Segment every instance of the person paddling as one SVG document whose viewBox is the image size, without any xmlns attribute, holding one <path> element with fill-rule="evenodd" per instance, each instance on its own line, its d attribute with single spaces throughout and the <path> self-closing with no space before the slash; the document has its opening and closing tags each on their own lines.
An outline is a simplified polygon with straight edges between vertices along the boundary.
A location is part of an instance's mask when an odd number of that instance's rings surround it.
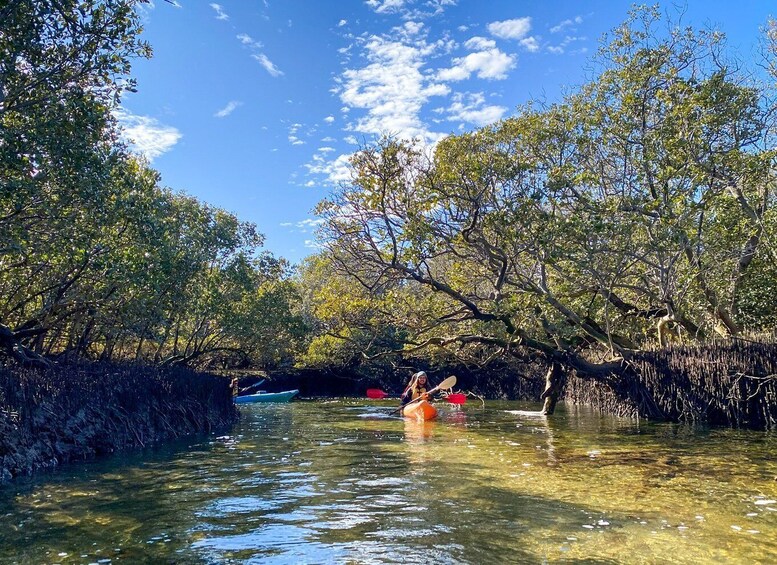
<svg viewBox="0 0 777 565">
<path fill-rule="evenodd" d="M 427 393 L 428 389 L 428 381 L 427 374 L 423 371 L 419 371 L 412 376 L 408 385 L 401 396 L 402 405 L 406 404 L 421 397 L 422 397 L 428 400 Z"/>
<path fill-rule="evenodd" d="M 240 388 L 239 383 L 239 377 L 234 377 L 230 383 L 230 389 L 231 387 L 233 397 L 241 396 L 250 391 L 260 386 L 264 383 L 266 379 L 262 378 L 257 382 L 247 387 Z"/>
</svg>

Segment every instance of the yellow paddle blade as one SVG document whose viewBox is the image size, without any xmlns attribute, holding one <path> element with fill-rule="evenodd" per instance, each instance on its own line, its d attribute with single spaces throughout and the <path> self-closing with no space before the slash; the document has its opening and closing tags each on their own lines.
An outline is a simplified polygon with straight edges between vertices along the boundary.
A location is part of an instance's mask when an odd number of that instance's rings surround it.
<svg viewBox="0 0 777 565">
<path fill-rule="evenodd" d="M 439 389 L 449 389 L 456 385 L 457 380 L 456 376 L 450 376 L 442 381 L 436 388 Z"/>
</svg>

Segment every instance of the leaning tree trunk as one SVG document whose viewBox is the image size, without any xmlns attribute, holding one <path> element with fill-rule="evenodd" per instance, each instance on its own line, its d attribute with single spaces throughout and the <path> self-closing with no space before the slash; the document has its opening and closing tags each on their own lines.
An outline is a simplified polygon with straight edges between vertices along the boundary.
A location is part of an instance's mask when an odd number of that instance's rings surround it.
<svg viewBox="0 0 777 565">
<path fill-rule="evenodd" d="M 47 359 L 35 351 L 24 346 L 21 342 L 22 339 L 30 335 L 38 335 L 40 330 L 31 329 L 14 332 L 6 325 L 0 323 L 0 347 L 8 357 L 25 366 L 29 366 L 39 368 L 49 368 L 51 364 Z"/>
</svg>

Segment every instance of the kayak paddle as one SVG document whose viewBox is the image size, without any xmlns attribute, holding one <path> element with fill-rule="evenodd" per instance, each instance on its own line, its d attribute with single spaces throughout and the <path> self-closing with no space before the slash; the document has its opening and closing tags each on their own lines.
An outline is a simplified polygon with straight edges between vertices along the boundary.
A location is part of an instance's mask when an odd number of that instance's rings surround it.
<svg viewBox="0 0 777 565">
<path fill-rule="evenodd" d="M 254 384 L 244 388 L 239 391 L 239 395 L 245 394 L 245 393 L 254 389 L 255 389 L 263 384 L 267 380 L 263 378 L 261 380 Z"/>
<path fill-rule="evenodd" d="M 371 399 L 382 399 L 389 395 L 381 389 L 369 388 L 366 392 L 367 397 Z"/>
<path fill-rule="evenodd" d="M 456 376 L 450 376 L 442 381 L 441 383 L 427 392 L 425 396 L 429 396 L 438 390 L 449 389 L 455 386 L 457 380 Z M 424 399 L 424 395 L 423 395 L 418 398 L 407 403 L 392 411 L 389 415 L 392 415 L 400 411 L 407 406 L 418 402 Z"/>
<path fill-rule="evenodd" d="M 446 399 L 448 402 L 453 404 L 462 405 L 466 403 L 466 395 L 462 393 L 452 393 L 447 396 Z"/>
</svg>

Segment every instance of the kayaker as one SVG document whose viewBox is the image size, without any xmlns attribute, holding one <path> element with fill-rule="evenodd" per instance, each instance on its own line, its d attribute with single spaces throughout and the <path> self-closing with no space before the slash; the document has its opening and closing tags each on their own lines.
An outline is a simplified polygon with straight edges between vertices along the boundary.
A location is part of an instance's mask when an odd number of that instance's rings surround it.
<svg viewBox="0 0 777 565">
<path fill-rule="evenodd" d="M 230 383 L 230 387 L 232 391 L 233 397 L 243 396 L 246 393 L 253 391 L 264 383 L 266 379 L 262 378 L 260 380 L 253 384 L 243 388 L 240 388 L 239 384 L 239 377 L 234 377 Z"/>
<path fill-rule="evenodd" d="M 429 390 L 427 374 L 423 371 L 419 371 L 412 376 L 409 383 L 401 397 L 402 405 L 406 404 L 421 397 L 428 400 L 427 390 Z"/>
</svg>

